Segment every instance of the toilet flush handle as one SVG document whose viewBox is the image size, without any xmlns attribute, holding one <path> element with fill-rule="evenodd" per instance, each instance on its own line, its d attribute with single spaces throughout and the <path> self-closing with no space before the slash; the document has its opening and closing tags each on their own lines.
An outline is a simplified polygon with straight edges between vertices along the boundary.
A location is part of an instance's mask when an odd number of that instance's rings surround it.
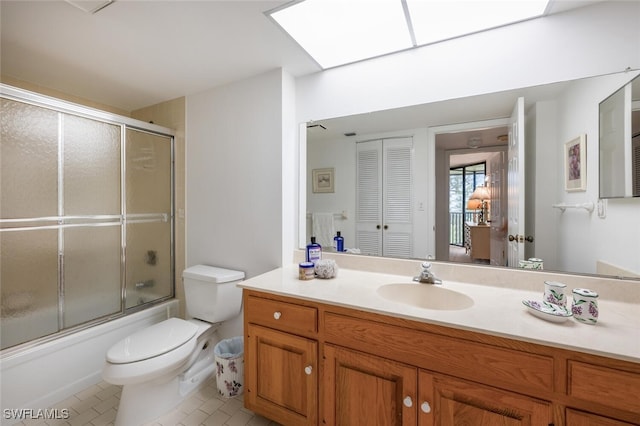
<svg viewBox="0 0 640 426">
<path fill-rule="evenodd" d="M 282 314 L 280 313 L 282 312 L 277 311 L 275 312 L 274 312 L 273 316 L 275 320 L 279 320 Z"/>
</svg>

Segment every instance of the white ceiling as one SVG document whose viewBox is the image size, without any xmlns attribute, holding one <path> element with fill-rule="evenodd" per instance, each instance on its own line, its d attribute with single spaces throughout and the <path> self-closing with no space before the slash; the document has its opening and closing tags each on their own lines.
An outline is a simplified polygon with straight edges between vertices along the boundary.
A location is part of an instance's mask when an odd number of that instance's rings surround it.
<svg viewBox="0 0 640 426">
<path fill-rule="evenodd" d="M 118 0 L 94 14 L 87 13 L 62 0 L 37 1 L 23 0 L 13 1 L 1 0 L 0 5 L 1 74 L 128 111 L 204 90 L 282 67 L 295 77 L 319 71 L 319 67 L 277 26 L 264 15 L 265 11 L 281 5 L 286 1 L 142 1 Z"/>
<path fill-rule="evenodd" d="M 295 77 L 321 71 L 308 55 L 263 13 L 287 2 L 286 1 L 206 0 L 194 1 L 118 0 L 94 14 L 87 13 L 62 0 L 35 1 L 27 0 L 0 0 L 0 70 L 3 75 L 129 111 L 174 98 L 199 92 L 278 68 L 283 68 Z M 556 0 L 552 7 L 552 13 L 589 4 L 595 0 Z"/>
</svg>

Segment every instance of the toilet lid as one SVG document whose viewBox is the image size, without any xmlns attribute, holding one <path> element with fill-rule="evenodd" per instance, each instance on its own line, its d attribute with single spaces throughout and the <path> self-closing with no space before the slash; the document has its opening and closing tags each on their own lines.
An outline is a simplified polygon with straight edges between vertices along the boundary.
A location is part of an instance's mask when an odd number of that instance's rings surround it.
<svg viewBox="0 0 640 426">
<path fill-rule="evenodd" d="M 176 318 L 171 318 L 139 331 L 123 339 L 110 348 L 106 356 L 107 361 L 112 363 L 119 364 L 135 362 L 155 357 L 171 351 L 185 343 L 195 336 L 198 328 L 195 324 Z"/>
</svg>

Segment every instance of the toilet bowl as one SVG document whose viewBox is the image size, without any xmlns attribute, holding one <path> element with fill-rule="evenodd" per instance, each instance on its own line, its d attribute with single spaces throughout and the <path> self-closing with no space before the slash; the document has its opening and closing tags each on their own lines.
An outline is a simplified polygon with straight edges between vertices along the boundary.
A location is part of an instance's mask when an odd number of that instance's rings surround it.
<svg viewBox="0 0 640 426">
<path fill-rule="evenodd" d="M 235 285 L 245 277 L 242 272 L 204 265 L 196 265 L 183 272 L 187 313 L 193 319 L 170 318 L 141 330 L 119 341 L 108 350 L 102 376 L 106 382 L 123 386 L 115 426 L 132 426 L 148 422 L 171 410 L 209 378 L 215 371 L 214 347 L 218 340 L 215 332 L 222 322 L 238 315 L 241 309 L 242 290 Z"/>
</svg>

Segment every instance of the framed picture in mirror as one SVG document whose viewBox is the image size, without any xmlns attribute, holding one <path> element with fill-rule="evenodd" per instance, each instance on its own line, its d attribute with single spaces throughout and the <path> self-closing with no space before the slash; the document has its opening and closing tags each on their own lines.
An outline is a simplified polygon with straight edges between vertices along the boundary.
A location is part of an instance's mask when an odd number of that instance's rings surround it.
<svg viewBox="0 0 640 426">
<path fill-rule="evenodd" d="M 320 169 L 312 169 L 312 180 L 313 184 L 312 189 L 314 193 L 334 193 L 334 168 L 324 168 Z"/>
<path fill-rule="evenodd" d="M 565 190 L 569 192 L 576 191 L 586 191 L 586 134 L 582 134 L 577 137 L 565 143 L 564 148 L 565 185 Z"/>
</svg>

